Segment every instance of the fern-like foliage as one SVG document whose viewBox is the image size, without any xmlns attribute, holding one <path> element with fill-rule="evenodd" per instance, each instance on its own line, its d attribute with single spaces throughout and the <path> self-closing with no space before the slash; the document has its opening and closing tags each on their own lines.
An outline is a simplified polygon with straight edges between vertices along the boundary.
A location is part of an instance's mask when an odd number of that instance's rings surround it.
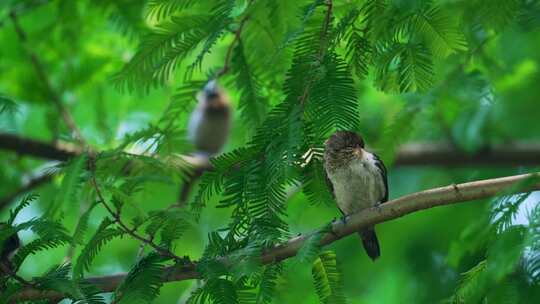
<svg viewBox="0 0 540 304">
<path fill-rule="evenodd" d="M 17 206 L 13 209 L 10 210 L 10 216 L 8 222 L 9 225 L 12 225 L 17 216 L 20 212 L 23 209 L 29 205 L 38 198 L 38 196 L 34 194 L 30 194 L 21 199 L 21 200 Z"/>
<path fill-rule="evenodd" d="M 88 159 L 87 155 L 83 154 L 70 161 L 66 166 L 63 171 L 65 172 L 63 177 L 61 186 L 63 191 L 60 191 L 57 200 L 56 205 L 62 206 L 68 203 L 72 204 L 78 201 L 78 194 L 81 185 L 84 180 L 85 176 L 85 170 L 87 165 Z"/>
<path fill-rule="evenodd" d="M 196 4 L 197 0 L 149 0 L 147 6 L 147 13 L 148 17 L 153 18 L 159 21 L 166 18 L 171 16 L 180 11 Z"/>
<path fill-rule="evenodd" d="M 425 42 L 429 45 L 433 54 L 437 56 L 445 57 L 458 51 L 465 51 L 467 48 L 467 43 L 463 34 L 458 27 L 458 20 L 444 11 L 441 7 L 435 6 L 431 6 L 414 13 L 411 17 L 410 23 L 411 29 L 415 34 L 421 36 Z"/>
<path fill-rule="evenodd" d="M 115 303 L 149 303 L 159 295 L 159 292 L 162 285 L 163 263 L 166 259 L 159 255 L 154 253 L 152 253 L 141 259 L 130 271 L 122 283 L 117 289 L 115 293 Z"/>
<path fill-rule="evenodd" d="M 347 303 L 343 292 L 342 279 L 338 267 L 335 252 L 327 251 L 320 254 L 317 260 L 313 263 L 312 274 L 317 294 L 321 303 Z"/>
<path fill-rule="evenodd" d="M 527 223 L 516 223 L 516 217 L 522 208 L 524 202 L 532 197 L 527 194 L 508 195 L 495 199 L 488 215 L 485 220 L 485 224 L 473 226 L 469 233 L 475 234 L 483 240 L 483 245 L 477 246 L 476 250 L 484 251 L 485 259 L 463 274 L 463 278 L 454 295 L 448 301 L 452 303 L 475 303 L 485 301 L 494 301 L 504 303 L 503 299 L 512 302 L 519 302 L 518 298 L 519 293 L 516 289 L 516 285 L 524 286 L 517 281 L 524 279 L 516 274 L 521 272 L 532 278 L 536 278 L 538 274 L 539 230 L 537 214 L 539 207 L 534 207 L 529 214 Z M 465 243 L 462 250 L 470 250 L 470 246 Z"/>
<path fill-rule="evenodd" d="M 6 113 L 11 115 L 14 114 L 17 110 L 17 103 L 11 99 L 5 96 L 1 95 L 0 96 L 0 114 Z"/>
<path fill-rule="evenodd" d="M 231 63 L 231 68 L 235 75 L 235 84 L 240 94 L 239 104 L 238 106 L 246 125 L 259 126 L 263 120 L 267 111 L 268 103 L 266 99 L 261 96 L 260 91 L 260 82 L 254 69 L 252 64 L 248 61 L 247 53 L 245 49 L 245 45 L 240 40 L 234 51 Z"/>
<path fill-rule="evenodd" d="M 88 271 L 93 260 L 97 255 L 103 246 L 104 244 L 117 237 L 120 237 L 124 235 L 124 232 L 118 229 L 109 227 L 114 223 L 109 218 L 105 218 L 100 225 L 92 238 L 88 242 L 79 255 L 73 269 L 73 274 L 74 278 L 79 278 L 83 277 L 84 271 Z"/>
<path fill-rule="evenodd" d="M 116 78 L 118 83 L 122 87 L 126 87 L 131 91 L 145 91 L 152 87 L 162 85 L 170 79 L 182 61 L 189 55 L 193 53 L 198 46 L 202 45 L 202 49 L 191 66 L 190 71 L 199 67 L 206 54 L 208 54 L 216 42 L 222 35 L 227 26 L 231 21 L 229 16 L 233 7 L 231 1 L 226 1 L 216 5 L 209 13 L 191 14 L 178 14 L 158 24 L 152 32 L 142 39 L 137 52 L 118 74 Z"/>
</svg>

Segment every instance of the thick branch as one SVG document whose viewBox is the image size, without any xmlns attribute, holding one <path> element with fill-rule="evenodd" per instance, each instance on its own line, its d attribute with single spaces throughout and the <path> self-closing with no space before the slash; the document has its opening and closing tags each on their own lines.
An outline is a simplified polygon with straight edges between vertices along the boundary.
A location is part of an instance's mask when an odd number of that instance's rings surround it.
<svg viewBox="0 0 540 304">
<path fill-rule="evenodd" d="M 540 189 L 540 172 L 536 173 L 511 176 L 452 185 L 418 192 L 395 199 L 383 204 L 379 207 L 368 209 L 348 217 L 346 222 L 338 221 L 332 223 L 332 233 L 327 233 L 321 241 L 321 245 L 326 245 L 354 233 L 363 228 L 401 217 L 414 212 L 439 206 L 454 204 L 468 201 L 493 197 L 499 195 L 503 190 L 505 194 L 527 192 Z M 310 233 L 291 239 L 285 244 L 270 250 L 261 256 L 262 263 L 267 264 L 283 260 L 295 256 L 303 244 L 314 233 Z M 196 264 L 179 267 L 171 266 L 167 267 L 163 275 L 163 282 L 188 280 L 201 277 L 196 270 Z M 88 279 L 105 292 L 114 290 L 127 274 L 118 274 L 110 276 L 97 277 Z M 43 292 L 28 288 L 17 295 L 14 301 L 49 298 L 60 299 L 62 295 L 55 292 Z M 222 262 L 228 264 L 228 259 L 223 257 Z M 513 188 L 520 184 L 521 188 Z"/>
<path fill-rule="evenodd" d="M 503 166 L 520 166 L 529 165 L 536 166 L 540 165 L 540 142 L 532 142 L 528 143 L 522 142 L 490 147 L 486 147 L 474 153 L 468 153 L 461 151 L 457 151 L 455 147 L 449 144 L 439 143 L 412 143 L 401 146 L 397 154 L 395 161 L 395 165 L 414 165 L 418 166 L 429 165 L 452 166 L 476 166 L 480 165 Z"/>
<path fill-rule="evenodd" d="M 453 166 L 457 165 L 462 166 L 476 165 L 509 166 L 540 165 L 540 142 L 517 142 L 509 144 L 493 146 L 484 148 L 474 153 L 468 153 L 457 150 L 452 145 L 441 143 L 429 143 L 412 143 L 403 145 L 398 151 L 395 160 L 394 165 L 399 166 L 416 165 L 414 166 Z M 55 145 L 10 134 L 0 133 L 0 150 L 4 150 L 13 151 L 21 155 L 28 155 L 39 158 L 63 161 L 67 160 L 80 154 L 82 149 L 71 144 L 65 143 Z M 208 170 L 208 164 L 203 164 L 201 170 Z M 197 162 L 194 162 L 195 169 L 199 168 Z"/>
<path fill-rule="evenodd" d="M 28 155 L 40 158 L 54 160 L 65 161 L 80 154 L 81 150 L 68 144 L 57 144 L 55 145 L 40 141 L 26 138 L 15 135 L 4 133 L 0 133 L 0 149 L 13 151 L 20 155 Z"/>
</svg>

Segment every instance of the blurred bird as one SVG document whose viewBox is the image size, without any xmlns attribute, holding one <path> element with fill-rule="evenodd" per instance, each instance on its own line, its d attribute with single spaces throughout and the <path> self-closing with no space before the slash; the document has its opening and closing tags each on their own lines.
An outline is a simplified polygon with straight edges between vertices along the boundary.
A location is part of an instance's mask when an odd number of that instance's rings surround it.
<svg viewBox="0 0 540 304">
<path fill-rule="evenodd" d="M 387 201 L 388 197 L 387 172 L 383 162 L 374 154 L 364 150 L 364 141 L 358 134 L 348 131 L 337 131 L 325 142 L 324 161 L 324 167 L 328 184 L 334 196 L 338 207 L 344 216 L 378 205 Z M 373 226 L 359 231 L 365 251 L 372 260 L 377 259 L 380 255 L 379 243 Z"/>
<path fill-rule="evenodd" d="M 188 127 L 188 135 L 196 149 L 196 154 L 209 157 L 219 153 L 228 139 L 231 122 L 231 118 L 232 112 L 228 97 L 222 88 L 217 84 L 216 80 L 211 80 L 206 85 L 202 91 L 197 95 L 198 105 L 192 113 L 190 119 Z"/>
<path fill-rule="evenodd" d="M 11 271 L 13 267 L 11 263 L 11 260 L 19 247 L 21 246 L 20 240 L 16 232 L 6 239 L 3 243 L 1 247 L 0 258 L 0 273 L 6 270 Z M 5 223 L 0 223 L 0 231 L 8 228 L 8 225 Z"/>
</svg>

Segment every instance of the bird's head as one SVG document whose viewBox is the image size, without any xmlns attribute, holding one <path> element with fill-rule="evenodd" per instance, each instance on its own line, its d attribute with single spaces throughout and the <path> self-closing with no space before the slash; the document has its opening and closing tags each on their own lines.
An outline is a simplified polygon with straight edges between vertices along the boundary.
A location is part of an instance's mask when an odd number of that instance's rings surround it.
<svg viewBox="0 0 540 304">
<path fill-rule="evenodd" d="M 325 154 L 329 155 L 330 157 L 344 159 L 349 159 L 353 156 L 360 158 L 362 155 L 364 146 L 364 142 L 361 136 L 354 132 L 350 131 L 338 131 L 331 135 L 325 142 Z"/>
<path fill-rule="evenodd" d="M 198 95 L 198 99 L 200 104 L 205 107 L 209 109 L 213 109 L 228 108 L 229 106 L 229 102 L 225 92 L 218 84 L 216 80 L 210 80 L 205 86 L 202 91 Z"/>
</svg>

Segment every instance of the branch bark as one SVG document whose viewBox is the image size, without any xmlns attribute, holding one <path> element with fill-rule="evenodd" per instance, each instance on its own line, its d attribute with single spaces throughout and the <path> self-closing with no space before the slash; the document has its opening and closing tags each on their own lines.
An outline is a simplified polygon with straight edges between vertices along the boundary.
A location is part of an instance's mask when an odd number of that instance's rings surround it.
<svg viewBox="0 0 540 304">
<path fill-rule="evenodd" d="M 397 153 L 394 164 L 396 166 L 475 166 L 480 165 L 503 166 L 523 166 L 530 165 L 535 166 L 540 165 L 540 142 L 517 142 L 509 144 L 490 146 L 473 153 L 468 153 L 458 150 L 450 144 L 442 143 L 425 143 L 411 143 L 401 146 Z M 83 150 L 75 145 L 67 143 L 50 144 L 45 142 L 26 138 L 16 135 L 4 133 L 0 133 L 0 150 L 12 151 L 20 155 L 27 155 L 39 158 L 54 160 L 65 161 L 80 154 Z M 203 170 L 209 169 L 207 164 L 203 164 Z"/>
<path fill-rule="evenodd" d="M 327 233 L 322 239 L 319 245 L 324 246 L 369 226 L 398 218 L 414 212 L 435 207 L 488 198 L 503 194 L 522 193 L 540 189 L 540 172 L 520 175 L 450 185 L 418 192 L 400 197 L 383 204 L 377 208 L 372 208 L 349 216 L 346 221 L 336 221 L 332 223 L 332 233 Z M 266 264 L 281 261 L 296 255 L 306 240 L 318 232 L 317 231 L 293 238 L 284 244 L 268 251 L 261 256 L 261 263 Z M 200 278 L 200 274 L 196 270 L 196 264 L 180 267 L 174 266 L 167 267 L 162 278 L 164 282 L 179 281 Z M 125 277 L 125 273 L 113 275 L 89 278 L 88 281 L 94 284 L 104 292 L 109 292 L 115 290 Z M 31 288 L 26 288 L 12 299 L 16 301 L 42 299 L 59 299 L 63 297 L 61 293 L 50 291 L 41 291 Z M 226 264 L 230 263 L 228 258 L 224 257 L 221 261 Z"/>
<path fill-rule="evenodd" d="M 52 160 L 65 161 L 78 155 L 81 153 L 81 149 L 69 144 L 51 144 L 36 140 L 26 138 L 11 134 L 4 133 L 0 133 L 0 149 L 12 151 L 20 155 L 27 155 L 39 158 Z"/>
</svg>

